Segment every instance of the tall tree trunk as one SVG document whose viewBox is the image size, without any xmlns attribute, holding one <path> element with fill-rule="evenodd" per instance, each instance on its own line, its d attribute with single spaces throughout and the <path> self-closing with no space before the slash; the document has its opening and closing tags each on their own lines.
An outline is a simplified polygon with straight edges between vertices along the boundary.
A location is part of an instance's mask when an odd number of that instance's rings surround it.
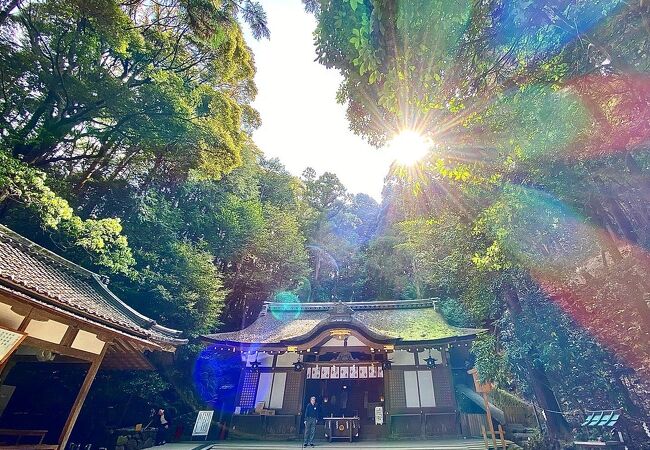
<svg viewBox="0 0 650 450">
<path fill-rule="evenodd" d="M 607 214 L 600 200 L 596 196 L 592 194 L 589 199 L 590 217 L 595 224 L 603 230 L 601 242 L 605 250 L 609 252 L 614 263 L 622 262 L 623 258 L 616 241 L 617 235 L 611 228 L 608 223 Z"/>
<path fill-rule="evenodd" d="M 635 417 L 643 417 L 644 412 L 640 406 L 631 398 L 629 389 L 618 376 L 612 377 L 612 382 L 617 386 L 618 390 L 621 394 L 621 399 L 626 412 Z"/>
<path fill-rule="evenodd" d="M 529 354 L 527 363 L 528 379 L 532 388 L 538 403 L 543 410 L 546 418 L 547 428 L 550 435 L 556 437 L 566 436 L 570 433 L 571 428 L 561 412 L 561 408 L 550 386 L 550 382 L 547 376 L 544 368 L 537 360 L 535 355 L 536 351 L 533 349 Z M 512 283 L 506 282 L 502 289 L 502 295 L 514 322 L 523 320 L 523 311 L 517 290 Z"/>
<path fill-rule="evenodd" d="M 92 177 L 95 172 L 99 169 L 103 158 L 97 157 L 90 165 L 82 175 L 82 176 L 78 183 L 72 188 L 72 192 L 76 195 L 78 195 L 81 193 L 85 186 Z M 100 150 L 100 152 L 105 154 L 106 150 Z"/>
</svg>

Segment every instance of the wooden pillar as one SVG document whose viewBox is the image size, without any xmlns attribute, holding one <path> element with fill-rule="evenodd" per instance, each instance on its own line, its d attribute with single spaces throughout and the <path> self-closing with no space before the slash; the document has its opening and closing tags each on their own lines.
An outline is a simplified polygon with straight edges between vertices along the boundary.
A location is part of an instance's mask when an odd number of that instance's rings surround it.
<svg viewBox="0 0 650 450">
<path fill-rule="evenodd" d="M 390 437 L 391 431 L 391 417 L 390 413 L 392 405 L 391 391 L 390 386 L 390 371 L 385 371 L 383 379 L 383 388 L 384 400 L 383 404 L 384 410 L 384 437 Z M 380 367 L 383 361 L 379 361 L 377 366 Z"/>
<path fill-rule="evenodd" d="M 482 392 L 482 396 L 483 398 L 486 411 L 486 417 L 491 435 L 492 440 L 494 449 L 497 449 L 496 437 L 492 419 L 490 407 L 487 395 L 485 392 Z"/>
<path fill-rule="evenodd" d="M 488 426 L 491 436 L 494 448 L 497 449 L 496 436 L 493 424 L 489 402 L 487 394 L 492 391 L 492 384 L 488 383 L 484 384 L 480 382 L 479 375 L 477 370 L 478 369 L 474 368 L 466 372 L 472 375 L 475 384 L 475 388 L 476 392 L 480 393 L 484 401 L 484 406 L 486 413 L 486 418 Z"/>
<path fill-rule="evenodd" d="M 108 349 L 111 344 L 110 342 L 106 342 L 100 354 L 92 361 L 84 380 L 80 389 L 60 435 L 58 445 L 61 450 L 65 449 L 76 421 L 100 366 Z"/>
<path fill-rule="evenodd" d="M 507 450 L 507 446 L 505 440 L 505 436 L 503 428 L 501 424 L 499 424 L 498 427 L 498 432 L 499 434 L 502 447 L 503 450 Z"/>
</svg>

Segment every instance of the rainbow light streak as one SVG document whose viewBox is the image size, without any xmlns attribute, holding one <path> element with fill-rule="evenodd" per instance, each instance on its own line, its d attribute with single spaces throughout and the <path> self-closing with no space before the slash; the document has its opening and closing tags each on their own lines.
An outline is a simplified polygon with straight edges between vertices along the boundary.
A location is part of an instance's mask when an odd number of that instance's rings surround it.
<svg viewBox="0 0 650 450">
<path fill-rule="evenodd" d="M 591 159 L 624 152 L 631 152 L 650 143 L 650 76 L 639 74 L 631 75 L 625 74 L 607 75 L 589 75 L 574 79 L 568 84 L 567 89 L 577 93 L 590 115 L 592 124 L 588 134 L 577 141 L 568 152 L 569 157 Z"/>
<path fill-rule="evenodd" d="M 606 346 L 623 362 L 647 378 L 650 373 L 650 348 L 646 345 L 650 326 L 644 293 L 650 290 L 650 255 L 646 251 L 621 240 L 614 240 L 604 231 L 590 224 L 587 220 L 547 194 L 521 187 L 511 187 L 503 199 L 512 208 L 507 231 L 503 240 L 509 252 L 525 264 L 533 278 L 553 301 L 574 320 L 585 329 L 602 345 Z M 601 248 L 610 248 L 617 247 L 622 254 L 623 259 L 613 264 L 613 255 L 601 253 Z M 554 249 L 547 248 L 553 241 Z"/>
<path fill-rule="evenodd" d="M 549 159 L 562 159 L 567 155 L 567 151 L 581 134 L 587 131 L 591 122 L 589 111 L 584 106 L 580 98 L 574 93 L 570 91 L 553 89 L 548 86 L 528 86 L 522 91 L 511 92 L 494 106 L 493 113 L 505 129 L 505 133 L 496 139 L 496 146 L 514 148 L 515 156 L 521 160 L 533 160 L 541 158 Z"/>
<path fill-rule="evenodd" d="M 649 333 L 645 292 L 647 292 L 650 273 L 650 257 L 646 251 L 629 245 L 622 250 L 625 256 L 624 263 L 609 269 L 595 268 L 581 272 L 582 280 L 578 277 L 570 282 L 540 268 L 531 269 L 531 274 L 546 294 L 601 344 L 611 350 L 614 355 L 627 366 L 633 368 L 643 379 L 648 380 L 650 373 L 650 350 L 647 345 Z M 586 267 L 593 266 L 597 259 L 585 261 Z M 603 231 L 593 230 L 596 240 Z M 626 244 L 620 241 L 618 245 Z"/>
<path fill-rule="evenodd" d="M 589 75 L 572 80 L 560 89 L 546 86 L 528 86 L 522 90 L 508 93 L 485 110 L 492 120 L 500 124 L 501 131 L 475 130 L 469 136 L 469 140 L 480 142 L 491 142 L 498 151 L 513 155 L 515 160 L 533 162 L 537 160 L 570 162 L 584 160 L 592 160 L 617 154 L 632 152 L 646 147 L 650 142 L 650 76 L 641 74 L 633 75 L 618 74 L 614 75 Z"/>
<path fill-rule="evenodd" d="M 598 254 L 598 247 L 593 233 L 585 220 L 570 208 L 555 199 L 549 194 L 532 189 L 514 185 L 507 185 L 494 210 L 498 215 L 497 229 L 493 231 L 508 252 L 531 269 L 542 267 L 547 271 L 553 273 L 564 273 L 589 258 Z"/>
</svg>

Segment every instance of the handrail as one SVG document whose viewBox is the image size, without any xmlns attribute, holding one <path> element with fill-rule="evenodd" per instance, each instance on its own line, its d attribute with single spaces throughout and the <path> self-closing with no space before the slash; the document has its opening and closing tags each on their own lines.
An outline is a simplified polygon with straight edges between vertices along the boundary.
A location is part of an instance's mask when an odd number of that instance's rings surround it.
<svg viewBox="0 0 650 450">
<path fill-rule="evenodd" d="M 12 446 L 20 446 L 20 441 L 22 437 L 40 437 L 38 445 L 42 444 L 43 441 L 49 430 L 20 429 L 0 429 L 0 436 L 8 436 L 17 437 L 15 444 Z M 32 446 L 35 444 L 24 444 L 24 446 Z"/>
</svg>

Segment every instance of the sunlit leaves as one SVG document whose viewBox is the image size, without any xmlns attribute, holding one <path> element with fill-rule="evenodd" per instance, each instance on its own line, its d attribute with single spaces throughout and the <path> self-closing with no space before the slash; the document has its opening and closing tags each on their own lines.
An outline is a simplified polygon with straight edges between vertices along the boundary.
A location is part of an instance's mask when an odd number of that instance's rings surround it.
<svg viewBox="0 0 650 450">
<path fill-rule="evenodd" d="M 484 252 L 481 253 L 477 252 L 472 255 L 471 260 L 474 265 L 480 270 L 498 271 L 510 267 L 510 264 L 506 261 L 498 241 L 494 241 L 491 245 L 486 248 Z"/>
<path fill-rule="evenodd" d="M 54 232 L 60 232 L 65 243 L 85 253 L 92 263 L 116 273 L 128 273 L 134 263 L 133 257 L 126 238 L 122 233 L 122 227 L 120 219 L 107 218 L 103 219 L 82 219 L 76 215 L 67 201 L 52 191 L 46 184 L 46 174 L 32 168 L 10 156 L 6 151 L 0 151 L 0 201 L 21 204 L 33 213 L 35 219 L 43 229 Z"/>
<path fill-rule="evenodd" d="M 435 163 L 435 168 L 438 173 L 443 177 L 450 178 L 456 181 L 462 181 L 460 182 L 468 181 L 472 175 L 470 170 L 468 166 L 463 164 L 459 164 L 449 167 L 445 163 L 445 159 L 437 159 Z"/>
<path fill-rule="evenodd" d="M 482 255 L 474 255 L 473 259 L 477 266 L 498 270 L 513 265 L 523 267 L 529 270 L 542 270 L 548 273 L 555 272 L 569 275 L 573 273 L 598 251 L 598 235 L 590 229 L 589 224 L 572 210 L 547 194 L 517 186 L 506 186 L 501 195 L 490 207 L 484 210 L 474 229 L 475 234 L 483 233 L 495 240 Z"/>
<path fill-rule="evenodd" d="M 495 382 L 499 384 L 505 385 L 504 378 L 507 374 L 507 364 L 497 347 L 497 341 L 492 335 L 484 334 L 477 338 L 472 345 L 472 351 L 476 358 L 476 367 L 479 372 L 479 377 L 481 382 Z"/>
<path fill-rule="evenodd" d="M 577 95 L 569 89 L 558 90 L 544 85 L 526 85 L 515 91 L 507 93 L 499 98 L 486 114 L 485 122 L 489 127 L 496 147 L 517 160 L 551 160 L 569 158 L 571 154 L 570 149 L 579 142 L 580 138 L 590 130 L 591 120 L 590 113 Z"/>
<path fill-rule="evenodd" d="M 3 85 L 5 142 L 14 154 L 45 166 L 61 161 L 75 161 L 65 169 L 82 178 L 81 186 L 91 178 L 140 176 L 168 161 L 167 167 L 174 166 L 174 177 L 182 179 L 190 175 L 218 179 L 241 162 L 241 150 L 246 141 L 242 126 L 254 127 L 257 120 L 249 105 L 256 92 L 252 79 L 254 71 L 253 62 L 229 1 L 223 4 L 207 1 L 159 3 L 133 2 L 126 5 L 110 0 L 95 2 L 70 0 L 62 2 L 22 2 L 13 19 L 13 24 L 22 30 L 5 48 L 2 68 L 7 82 Z M 247 0 L 240 10 L 245 20 L 256 21 L 263 31 L 266 18 L 258 3 Z"/>
</svg>

